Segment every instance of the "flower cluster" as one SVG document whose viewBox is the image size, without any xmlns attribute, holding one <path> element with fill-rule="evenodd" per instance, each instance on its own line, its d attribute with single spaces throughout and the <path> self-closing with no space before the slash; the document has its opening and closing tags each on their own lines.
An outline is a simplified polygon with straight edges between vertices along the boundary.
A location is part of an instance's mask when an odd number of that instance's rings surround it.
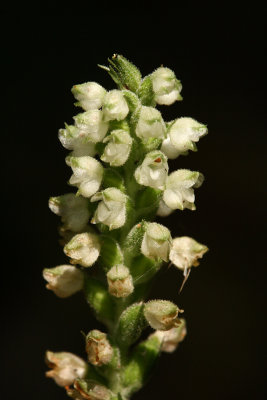
<svg viewBox="0 0 267 400">
<path fill-rule="evenodd" d="M 173 303 L 166 300 L 144 301 L 147 293 L 143 286 L 154 276 L 164 263 L 170 263 L 186 274 L 207 251 L 207 247 L 188 237 L 172 238 L 169 229 L 153 220 L 156 216 L 167 216 L 175 210 L 196 210 L 194 190 L 202 185 L 204 178 L 200 172 L 183 169 L 169 172 L 168 160 L 187 154 L 189 150 L 196 151 L 196 144 L 207 132 L 207 126 L 189 117 L 182 117 L 166 122 L 155 105 L 169 105 L 181 100 L 182 84 L 169 68 L 161 67 L 144 78 L 136 67 L 122 56 L 114 55 L 105 68 L 119 88 L 108 91 L 96 82 L 88 82 L 73 86 L 72 93 L 77 101 L 75 105 L 83 110 L 73 117 L 73 124 L 65 124 L 65 128 L 59 130 L 59 139 L 64 148 L 71 151 L 66 157 L 66 163 L 72 170 L 68 184 L 76 188 L 76 192 L 49 198 L 49 208 L 61 218 L 62 225 L 60 231 L 63 237 L 64 253 L 69 259 L 67 264 L 44 269 L 43 276 L 48 283 L 46 287 L 60 297 L 67 297 L 81 290 L 100 321 L 108 326 L 108 334 L 95 330 L 90 331 L 86 337 L 86 348 L 88 363 L 69 353 L 47 353 L 47 363 L 53 369 L 46 374 L 62 386 L 66 386 L 68 395 L 76 399 L 128 399 L 131 394 L 142 386 L 144 379 L 133 370 L 143 361 L 137 354 L 147 346 L 154 347 L 155 354 L 161 351 L 172 352 L 186 335 L 185 321 L 177 316 L 182 311 Z M 144 341 L 138 344 L 131 355 L 127 355 L 127 348 L 137 340 L 147 325 L 156 331 Z M 103 386 L 103 380 L 98 380 L 99 375 L 103 375 L 108 386 Z M 91 267 L 96 271 L 91 275 Z"/>
</svg>

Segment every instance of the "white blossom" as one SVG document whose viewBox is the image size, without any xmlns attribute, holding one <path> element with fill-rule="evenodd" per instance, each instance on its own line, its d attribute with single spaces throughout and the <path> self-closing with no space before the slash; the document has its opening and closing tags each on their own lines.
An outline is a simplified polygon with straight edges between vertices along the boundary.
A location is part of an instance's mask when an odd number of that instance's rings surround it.
<svg viewBox="0 0 267 400">
<path fill-rule="evenodd" d="M 185 117 L 176 120 L 170 127 L 167 138 L 163 141 L 161 149 L 167 156 L 167 157 L 171 159 L 175 158 L 181 154 L 187 154 L 188 150 L 196 151 L 197 150 L 195 142 L 198 142 L 201 137 L 207 134 L 207 129 L 206 125 L 204 125 L 191 118 Z"/>
<path fill-rule="evenodd" d="M 69 265 L 61 265 L 54 268 L 47 268 L 43 270 L 43 277 L 48 283 L 46 286 L 47 289 L 51 290 L 59 297 L 63 298 L 68 297 L 82 289 L 84 279 L 83 274 L 80 270 L 73 266 Z"/>
<path fill-rule="evenodd" d="M 208 250 L 207 246 L 201 244 L 192 238 L 185 236 L 183 237 L 178 237 L 174 239 L 171 246 L 170 253 L 169 257 L 171 262 L 178 268 L 184 271 L 186 275 L 187 270 L 193 266 L 198 266 L 199 264 L 198 259 L 203 257 L 203 256 Z"/>
<path fill-rule="evenodd" d="M 116 120 L 123 120 L 128 114 L 129 110 L 128 105 L 124 97 L 122 92 L 119 90 L 115 89 L 110 91 L 105 95 L 103 106 L 104 117 L 105 121 Z"/>
<path fill-rule="evenodd" d="M 160 151 L 156 150 L 150 152 L 146 154 L 145 158 L 140 166 L 136 170 L 134 174 L 136 180 L 140 185 L 149 186 L 157 189 L 164 190 L 165 186 L 165 182 L 167 177 L 168 171 L 168 165 L 166 156 Z"/>
<path fill-rule="evenodd" d="M 87 134 L 79 129 L 75 126 L 65 124 L 65 129 L 59 129 L 59 139 L 61 143 L 65 148 L 69 150 L 74 150 L 70 154 L 70 156 L 78 157 L 83 156 L 94 156 L 96 153 L 95 148 L 95 144 L 89 140 Z"/>
<path fill-rule="evenodd" d="M 132 293 L 134 289 L 132 276 L 131 275 L 129 269 L 125 266 L 121 264 L 113 266 L 108 272 L 107 275 L 109 293 L 114 296 L 119 298 L 126 297 Z"/>
<path fill-rule="evenodd" d="M 106 334 L 96 329 L 89 332 L 86 337 L 86 351 L 88 355 L 88 361 L 92 364 L 96 366 L 100 366 L 106 364 L 110 362 L 113 355 L 113 350 L 107 338 Z"/>
<path fill-rule="evenodd" d="M 152 222 L 153 223 L 147 223 L 144 236 L 142 242 L 141 247 L 141 251 L 146 257 L 155 259 L 159 258 L 167 262 L 169 258 L 170 245 L 171 241 L 171 235 L 169 230 L 164 226 L 160 224 Z"/>
<path fill-rule="evenodd" d="M 82 107 L 85 111 L 102 108 L 102 106 L 106 91 L 102 86 L 95 82 L 87 82 L 82 84 L 74 85 L 72 89 L 72 92 L 74 96 L 78 101 L 75 105 Z"/>
<path fill-rule="evenodd" d="M 178 100 L 182 100 L 180 93 L 182 89 L 181 83 L 176 77 L 173 71 L 168 68 L 160 67 L 151 74 L 153 89 L 155 95 L 155 99 L 158 104 L 165 105 L 170 105 Z"/>
<path fill-rule="evenodd" d="M 164 139 L 165 135 L 166 127 L 160 112 L 153 107 L 143 106 L 141 108 L 139 119 L 136 128 L 136 134 L 139 138 L 144 139 L 155 138 Z"/>
<path fill-rule="evenodd" d="M 118 189 L 113 187 L 109 187 L 103 191 L 95 194 L 91 199 L 91 201 L 97 201 L 101 200 L 96 210 L 92 223 L 102 223 L 108 226 L 110 230 L 119 228 L 123 226 L 126 220 L 126 205 L 128 197 Z"/>
<path fill-rule="evenodd" d="M 162 331 L 168 330 L 179 324 L 179 321 L 177 317 L 179 311 L 182 312 L 175 304 L 169 301 L 165 300 L 151 300 L 145 304 L 144 311 L 144 315 L 150 326 L 154 329 L 159 330 L 164 330 Z"/>
<path fill-rule="evenodd" d="M 61 216 L 62 221 L 64 225 L 64 229 L 73 231 L 74 232 L 79 232 L 83 230 L 86 226 L 90 217 L 90 213 L 88 207 L 88 200 L 81 196 L 77 196 L 73 193 L 69 193 L 64 195 L 55 197 L 51 197 L 49 200 L 49 209 L 57 215 Z"/>
<path fill-rule="evenodd" d="M 186 208 L 191 210 L 195 210 L 195 203 L 194 205 L 195 197 L 193 188 L 200 187 L 204 179 L 203 175 L 201 173 L 184 169 L 180 169 L 172 173 L 167 177 L 166 182 L 166 186 L 165 190 L 163 194 L 163 199 L 167 206 L 172 209 L 178 209 L 182 210 Z"/>
<path fill-rule="evenodd" d="M 103 111 L 95 109 L 91 110 L 79 114 L 74 117 L 75 125 L 80 131 L 80 135 L 84 135 L 87 139 L 95 143 L 102 141 L 106 134 L 108 130 L 108 123 L 103 120 Z"/>
<path fill-rule="evenodd" d="M 94 234 L 86 232 L 85 233 L 81 233 L 74 236 L 64 247 L 64 251 L 67 256 L 71 258 L 71 263 L 80 265 L 84 267 L 88 267 L 92 266 L 97 259 L 99 255 L 100 251 L 100 243 L 98 237 Z"/>
<path fill-rule="evenodd" d="M 69 181 L 70 184 L 79 187 L 78 193 L 86 197 L 90 197 L 97 192 L 101 184 L 103 176 L 103 167 L 100 162 L 93 158 L 89 156 L 85 156 L 81 157 L 69 157 L 69 163 L 73 171 L 73 175 L 71 177 Z"/>
<path fill-rule="evenodd" d="M 161 351 L 169 353 L 171 353 L 176 350 L 180 342 L 184 340 L 184 336 L 185 337 L 187 332 L 186 329 L 186 324 L 184 319 L 180 319 L 180 323 L 178 326 L 166 331 L 162 331 L 158 330 L 149 337 L 157 337 L 161 343 Z"/>
<path fill-rule="evenodd" d="M 128 132 L 121 129 L 112 130 L 111 134 L 106 137 L 103 141 L 108 143 L 101 157 L 101 160 L 110 164 L 110 165 L 115 167 L 123 165 L 127 160 L 129 156 L 131 150 L 132 142 L 133 140 Z"/>
<path fill-rule="evenodd" d="M 54 379 L 57 384 L 62 387 L 72 385 L 75 379 L 84 377 L 86 373 L 87 367 L 87 363 L 79 357 L 71 353 L 67 352 L 58 352 L 54 353 L 50 351 L 46 351 L 46 361 L 49 367 L 53 368 L 46 372 L 46 376 Z"/>
</svg>

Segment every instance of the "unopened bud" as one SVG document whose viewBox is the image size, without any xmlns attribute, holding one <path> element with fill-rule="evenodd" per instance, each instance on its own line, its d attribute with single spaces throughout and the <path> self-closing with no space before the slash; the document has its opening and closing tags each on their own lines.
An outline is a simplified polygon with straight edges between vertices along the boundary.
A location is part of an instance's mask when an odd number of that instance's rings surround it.
<svg viewBox="0 0 267 400">
<path fill-rule="evenodd" d="M 74 117 L 76 127 L 80 130 L 81 134 L 85 136 L 87 140 L 89 140 L 95 143 L 102 141 L 106 134 L 108 129 L 108 123 L 103 120 L 103 112 L 100 110 L 90 110 L 79 114 Z"/>
<path fill-rule="evenodd" d="M 121 264 L 113 266 L 109 271 L 108 270 L 107 276 L 109 291 L 110 294 L 114 296 L 119 298 L 126 297 L 132 293 L 134 289 L 132 277 L 128 268 Z"/>
<path fill-rule="evenodd" d="M 65 386 L 72 385 L 75 379 L 84 377 L 86 373 L 87 367 L 87 363 L 83 360 L 77 356 L 71 353 L 67 352 L 58 352 L 54 353 L 50 351 L 46 351 L 46 362 L 49 367 L 52 368 L 51 370 L 46 372 L 46 376 L 54 379 L 56 383 L 60 386 Z"/>
<path fill-rule="evenodd" d="M 74 236 L 64 247 L 64 251 L 67 256 L 71 258 L 71 263 L 80 265 L 84 267 L 88 267 L 92 266 L 97 259 L 99 255 L 100 251 L 100 244 L 99 240 L 97 236 L 91 233 L 82 233 Z"/>
<path fill-rule="evenodd" d="M 173 71 L 168 68 L 160 67 L 151 74 L 153 89 L 155 95 L 155 99 L 158 104 L 165 105 L 169 105 L 173 104 L 176 100 L 182 100 L 180 93 L 182 89 L 181 83 L 176 77 Z"/>
<path fill-rule="evenodd" d="M 138 122 L 136 128 L 136 135 L 140 138 L 145 140 L 151 138 L 155 138 L 164 139 L 166 129 L 165 124 L 159 111 L 153 107 L 142 106 Z"/>
<path fill-rule="evenodd" d="M 144 309 L 144 314 L 146 319 L 150 325 L 153 329 L 166 331 L 174 327 L 179 325 L 179 321 L 177 317 L 180 310 L 178 308 L 175 304 L 169 301 L 165 300 L 153 300 L 146 303 Z"/>
<path fill-rule="evenodd" d="M 146 231 L 143 238 L 141 247 L 141 251 L 146 257 L 155 259 L 159 258 L 167 262 L 169 258 L 170 245 L 171 241 L 171 235 L 169 230 L 164 226 L 160 224 L 156 223 L 146 223 Z"/>
<path fill-rule="evenodd" d="M 208 250 L 207 246 L 201 244 L 192 238 L 184 236 L 185 237 L 178 237 L 174 239 L 171 246 L 170 255 L 170 261 L 177 267 L 182 270 L 186 273 L 187 269 L 193 266 L 198 266 L 199 264 L 198 259 L 203 257 L 203 256 Z"/>
<path fill-rule="evenodd" d="M 180 319 L 180 325 L 177 327 L 171 328 L 170 330 L 164 331 L 157 331 L 151 335 L 157 337 L 161 342 L 161 351 L 165 352 L 170 353 L 176 350 L 180 342 L 182 342 L 187 333 L 186 328 L 186 323 L 184 319 Z"/>
<path fill-rule="evenodd" d="M 86 337 L 86 351 L 88 355 L 88 359 L 90 363 L 96 366 L 100 366 L 104 364 L 108 364 L 111 360 L 113 354 L 113 350 L 107 338 L 106 334 L 98 330 L 91 330 Z"/>
<path fill-rule="evenodd" d="M 115 89 L 108 92 L 105 97 L 103 106 L 104 118 L 105 121 L 116 120 L 123 120 L 128 114 L 129 110 L 128 105 L 124 97 L 122 92 L 119 90 Z"/>
<path fill-rule="evenodd" d="M 87 82 L 82 84 L 74 85 L 71 90 L 74 96 L 78 101 L 75 105 L 82 107 L 85 111 L 89 110 L 98 109 L 102 107 L 104 97 L 106 93 L 106 91 L 102 86 L 95 82 Z"/>
<path fill-rule="evenodd" d="M 108 162 L 111 166 L 115 166 L 115 167 L 123 165 L 127 160 L 129 156 L 131 150 L 132 142 L 133 140 L 128 132 L 120 129 L 116 130 L 113 130 L 110 135 L 105 138 L 102 142 L 109 142 L 105 148 L 104 152 L 101 157 L 101 161 Z"/>
<path fill-rule="evenodd" d="M 165 182 L 168 174 L 168 165 L 166 156 L 160 151 L 156 150 L 148 153 L 140 166 L 136 170 L 134 175 L 136 180 L 140 185 L 149 186 L 156 189 L 164 190 L 165 186 Z"/>
<path fill-rule="evenodd" d="M 61 265 L 54 268 L 47 268 L 43 270 L 43 277 L 48 283 L 46 286 L 47 289 L 51 290 L 59 297 L 64 298 L 68 297 L 77 292 L 81 290 L 83 286 L 84 278 L 83 274 L 80 270 L 73 266 L 69 265 Z"/>
</svg>

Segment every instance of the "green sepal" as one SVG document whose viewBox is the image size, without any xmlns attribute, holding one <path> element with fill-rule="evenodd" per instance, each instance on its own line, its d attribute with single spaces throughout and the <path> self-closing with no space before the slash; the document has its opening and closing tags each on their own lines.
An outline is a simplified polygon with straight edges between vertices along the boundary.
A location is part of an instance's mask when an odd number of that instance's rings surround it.
<svg viewBox="0 0 267 400">
<path fill-rule="evenodd" d="M 135 92 L 137 91 L 140 85 L 142 77 L 140 72 L 138 68 L 124 57 L 121 55 L 114 54 L 111 59 L 108 59 L 109 63 L 109 73 L 112 78 L 118 85 L 120 89 L 126 89 Z"/>
<path fill-rule="evenodd" d="M 119 319 L 118 324 L 117 330 L 116 334 L 118 342 L 122 345 L 129 346 L 135 342 L 140 336 L 144 328 L 148 325 L 144 316 L 143 310 L 145 305 L 141 302 L 142 303 L 136 303 L 131 305 L 123 311 Z"/>
<path fill-rule="evenodd" d="M 141 254 L 136 257 L 132 260 L 131 265 L 130 271 L 133 278 L 133 282 L 135 286 L 141 284 L 142 284 L 148 281 L 157 273 L 160 268 L 162 264 L 162 260 L 155 260 L 148 258 Z"/>
<path fill-rule="evenodd" d="M 140 254 L 141 245 L 142 241 L 145 231 L 144 223 L 142 220 L 141 222 L 135 225 L 130 231 L 126 237 L 123 243 L 123 252 L 125 259 L 125 263 L 126 265 L 130 265 L 132 258 L 133 258 Z"/>
<path fill-rule="evenodd" d="M 84 287 L 85 296 L 87 301 L 94 310 L 96 314 L 98 320 L 106 324 L 107 326 L 112 327 L 112 321 L 115 314 L 115 306 L 114 301 L 111 295 L 109 294 L 105 285 L 99 281 L 93 278 L 86 275 Z"/>
<path fill-rule="evenodd" d="M 135 112 L 135 110 L 141 107 L 141 104 L 139 99 L 136 94 L 128 90 L 123 90 L 122 92 L 126 101 L 127 101 L 128 106 L 131 113 Z"/>
<path fill-rule="evenodd" d="M 141 101 L 142 105 L 146 106 L 150 106 L 154 107 L 156 106 L 155 95 L 153 90 L 152 79 L 150 75 L 147 75 L 143 80 L 140 87 L 139 88 L 137 94 L 139 97 Z"/>
<path fill-rule="evenodd" d="M 151 336 L 147 339 L 136 346 L 132 353 L 131 358 L 129 362 L 123 371 L 122 376 L 122 384 L 125 388 L 124 391 L 127 396 L 138 390 L 144 385 L 149 378 L 152 372 L 159 355 L 160 354 L 161 344 L 160 340 L 156 337 Z"/>
<path fill-rule="evenodd" d="M 126 190 L 124 184 L 124 180 L 118 171 L 113 168 L 105 168 L 104 173 L 102 184 L 103 190 L 110 187 L 114 187 L 120 190 L 121 190 L 124 194 Z"/>
<path fill-rule="evenodd" d="M 130 130 L 130 129 L 129 125 L 126 119 L 120 121 L 116 120 L 113 120 L 109 121 L 109 132 L 113 131 L 114 130 L 118 130 L 120 129 L 129 132 Z"/>
<path fill-rule="evenodd" d="M 118 243 L 115 239 L 109 236 L 105 235 L 101 235 L 100 239 L 101 241 L 101 248 L 100 255 L 98 261 L 106 273 L 111 267 L 112 267 L 119 264 L 123 264 L 123 260 L 124 260 L 122 252 Z"/>
<path fill-rule="evenodd" d="M 156 138 L 152 138 L 153 137 L 143 140 L 142 141 L 143 152 L 146 153 L 155 150 L 159 149 L 162 143 L 162 139 Z"/>
</svg>

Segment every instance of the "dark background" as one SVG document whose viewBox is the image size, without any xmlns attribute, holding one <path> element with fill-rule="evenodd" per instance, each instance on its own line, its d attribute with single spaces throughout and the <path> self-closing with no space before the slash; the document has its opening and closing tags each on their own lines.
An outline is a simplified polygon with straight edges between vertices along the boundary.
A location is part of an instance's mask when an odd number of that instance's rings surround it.
<svg viewBox="0 0 267 400">
<path fill-rule="evenodd" d="M 73 352 L 85 357 L 83 337 L 80 332 L 99 327 L 80 294 L 64 300 L 59 299 L 46 289 L 41 274 L 43 268 L 57 265 L 67 261 L 58 242 L 57 228 L 59 220 L 47 208 L 48 197 L 70 191 L 66 183 L 71 172 L 64 162 L 65 152 L 57 138 L 57 131 L 77 113 L 70 90 L 73 84 L 94 80 L 111 90 L 114 85 L 107 73 L 96 66 L 116 52 L 132 60 L 146 75 L 162 64 L 173 69 L 183 85 L 183 101 L 168 107 L 159 107 L 166 121 L 181 116 L 190 116 L 208 125 L 209 133 L 198 145 L 199 151 L 170 162 L 171 169 L 186 168 L 203 172 L 206 178 L 203 186 L 196 191 L 196 211 L 180 211 L 160 221 L 171 229 L 173 236 L 189 235 L 211 248 L 198 269 L 194 269 L 182 293 L 177 293 L 183 277 L 176 269 L 163 270 L 150 296 L 171 299 L 184 309 L 188 327 L 188 335 L 175 354 L 162 354 L 154 376 L 144 389 L 135 395 L 136 399 L 264 399 L 265 287 L 266 270 L 264 264 L 266 251 L 263 230 L 265 209 L 263 172 L 265 146 L 264 101 L 266 97 L 264 53 L 264 26 L 261 18 L 262 10 L 242 6 L 242 11 L 219 7 L 196 10 L 189 1 L 187 6 L 164 14 L 159 7 L 155 16 L 143 9 L 135 16 L 129 3 L 117 13 L 105 13 L 105 2 L 101 13 L 81 12 L 53 14 L 38 12 L 32 17 L 25 12 L 20 17 L 7 12 L 2 16 L 3 38 L 2 64 L 5 68 L 2 78 L 5 108 L 2 118 L 2 139 L 1 164 L 3 232 L 6 240 L 2 249 L 2 316 L 4 336 L 2 340 L 5 374 L 1 389 L 7 399 L 16 399 L 25 396 L 30 399 L 66 399 L 65 391 L 44 377 L 46 367 L 43 361 L 45 350 Z"/>
</svg>

